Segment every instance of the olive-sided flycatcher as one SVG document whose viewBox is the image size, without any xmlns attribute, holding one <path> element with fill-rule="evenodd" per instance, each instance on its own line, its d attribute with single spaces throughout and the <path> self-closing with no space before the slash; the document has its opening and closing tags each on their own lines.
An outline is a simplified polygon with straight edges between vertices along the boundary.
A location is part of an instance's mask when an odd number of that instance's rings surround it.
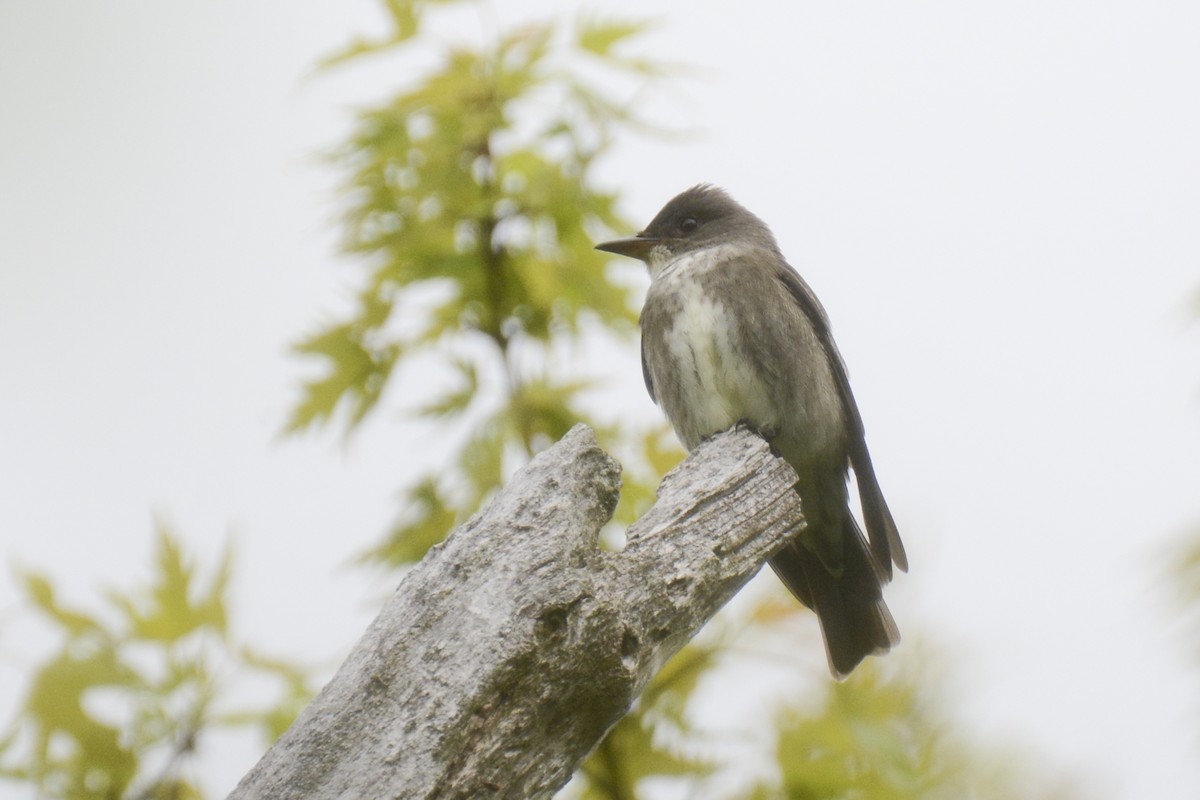
<svg viewBox="0 0 1200 800">
<path fill-rule="evenodd" d="M 841 679 L 867 655 L 885 652 L 899 640 L 898 630 L 882 598 L 882 585 L 891 579 L 893 562 L 904 571 L 908 560 L 876 478 L 864 438 L 863 424 L 824 309 L 808 285 L 786 261 L 767 225 L 720 189 L 702 184 L 672 198 L 641 234 L 597 245 L 599 249 L 645 261 L 651 280 L 640 320 L 643 375 L 650 395 L 660 405 L 686 448 L 693 449 L 705 438 L 743 422 L 762 434 L 795 471 L 806 525 L 769 563 L 795 597 L 816 612 L 823 632 L 831 671 Z M 869 543 L 848 507 L 847 474 L 853 467 Z"/>
</svg>

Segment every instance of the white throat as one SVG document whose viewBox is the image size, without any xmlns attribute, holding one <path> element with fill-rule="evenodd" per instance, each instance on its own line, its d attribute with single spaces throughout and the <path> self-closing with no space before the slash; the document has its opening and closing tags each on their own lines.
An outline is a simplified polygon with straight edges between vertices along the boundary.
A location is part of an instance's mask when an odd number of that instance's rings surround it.
<svg viewBox="0 0 1200 800">
<path fill-rule="evenodd" d="M 747 249 L 745 245 L 734 243 L 722 243 L 696 250 L 692 250 L 679 255 L 670 254 L 664 246 L 658 245 L 651 249 L 646 262 L 652 283 L 671 278 L 681 278 L 704 273 L 711 269 L 721 262 L 741 256 Z"/>
</svg>

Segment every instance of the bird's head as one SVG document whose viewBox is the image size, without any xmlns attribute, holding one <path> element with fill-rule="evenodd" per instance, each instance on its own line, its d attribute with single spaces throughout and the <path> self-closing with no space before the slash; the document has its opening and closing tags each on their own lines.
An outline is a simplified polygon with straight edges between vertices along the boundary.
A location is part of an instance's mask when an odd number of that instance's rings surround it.
<svg viewBox="0 0 1200 800">
<path fill-rule="evenodd" d="M 778 251 L 773 235 L 761 220 L 738 203 L 723 190 L 712 185 L 702 184 L 682 192 L 667 203 L 644 230 L 634 236 L 613 240 L 596 245 L 596 249 L 642 260 L 650 267 L 652 275 L 660 267 L 684 255 L 707 248 L 728 245 L 760 246 Z"/>
</svg>

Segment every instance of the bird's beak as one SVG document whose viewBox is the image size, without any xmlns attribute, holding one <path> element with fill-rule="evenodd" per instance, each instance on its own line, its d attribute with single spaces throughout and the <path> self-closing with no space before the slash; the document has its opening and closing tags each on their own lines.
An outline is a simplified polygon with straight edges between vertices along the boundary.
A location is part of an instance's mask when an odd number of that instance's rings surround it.
<svg viewBox="0 0 1200 800">
<path fill-rule="evenodd" d="M 645 261 L 651 249 L 658 243 L 660 239 L 640 236 L 626 237 L 598 244 L 595 249 L 633 258 Z"/>
</svg>

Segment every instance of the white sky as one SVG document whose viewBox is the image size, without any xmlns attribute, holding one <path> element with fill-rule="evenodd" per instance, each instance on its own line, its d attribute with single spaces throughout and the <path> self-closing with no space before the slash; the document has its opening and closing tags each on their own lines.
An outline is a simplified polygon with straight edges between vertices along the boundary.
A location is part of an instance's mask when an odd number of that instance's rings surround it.
<svg viewBox="0 0 1200 800">
<path fill-rule="evenodd" d="M 823 298 L 851 371 L 882 483 L 902 527 L 913 569 L 889 590 L 900 627 L 937 642 L 954 660 L 963 717 L 992 741 L 1018 743 L 1087 778 L 1102 798 L 1191 797 L 1200 783 L 1200 695 L 1162 565 L 1170 543 L 1199 521 L 1200 345 L 1189 305 L 1200 283 L 1200 5 L 1182 2 L 669 3 L 662 1 L 588 3 L 589 10 L 663 18 L 650 42 L 656 55 L 706 67 L 673 93 L 645 95 L 657 113 L 703 132 L 683 142 L 628 141 L 603 166 L 602 181 L 627 192 L 629 215 L 644 222 L 674 193 L 701 180 L 723 185 L 773 227 L 785 252 Z M 5 563 L 50 571 L 76 602 L 95 604 L 97 590 L 143 578 L 155 512 L 164 515 L 208 561 L 232 532 L 239 557 L 235 609 L 244 634 L 266 649 L 332 664 L 365 625 L 380 588 L 344 563 L 377 536 L 393 515 L 394 491 L 437 440 L 383 415 L 345 446 L 332 436 L 276 439 L 303 367 L 285 353 L 287 343 L 329 317 L 357 272 L 335 252 L 335 173 L 315 157 L 347 131 L 350 104 L 376 97 L 407 73 L 359 69 L 305 81 L 315 58 L 379 26 L 374 2 L 207 2 L 8 0 L 0 10 L 0 528 Z M 10 575 L 0 578 L 0 718 L 9 719 L 25 672 L 47 645 L 19 614 Z M 226 789 L 258 756 L 251 740 L 227 748 L 215 786 Z M 629 355 L 623 399 L 650 419 L 634 354 Z M 581 4 L 497 2 L 489 14 L 507 24 L 522 8 L 579 8 Z"/>
</svg>

